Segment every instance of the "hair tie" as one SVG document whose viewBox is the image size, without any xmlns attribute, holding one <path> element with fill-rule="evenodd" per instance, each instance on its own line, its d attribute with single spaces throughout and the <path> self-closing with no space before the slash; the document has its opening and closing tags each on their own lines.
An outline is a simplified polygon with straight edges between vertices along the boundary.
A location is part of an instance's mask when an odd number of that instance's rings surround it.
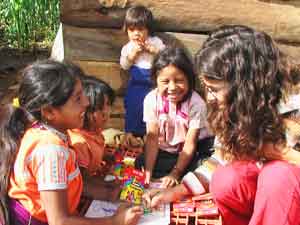
<svg viewBox="0 0 300 225">
<path fill-rule="evenodd" d="M 19 108 L 20 107 L 19 98 L 15 97 L 17 98 L 14 98 L 12 104 L 15 108 Z"/>
</svg>

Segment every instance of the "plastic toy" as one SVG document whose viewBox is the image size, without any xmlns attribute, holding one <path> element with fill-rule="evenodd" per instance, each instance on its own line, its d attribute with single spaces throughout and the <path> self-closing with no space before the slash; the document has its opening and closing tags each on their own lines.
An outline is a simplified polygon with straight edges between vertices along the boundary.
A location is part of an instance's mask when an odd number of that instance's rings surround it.
<svg viewBox="0 0 300 225">
<path fill-rule="evenodd" d="M 123 183 L 123 187 L 120 195 L 120 199 L 135 204 L 142 204 L 142 196 L 144 192 L 144 188 L 145 174 L 142 172 L 132 168 L 130 167 L 125 169 L 124 174 Z"/>
<path fill-rule="evenodd" d="M 115 161 L 113 172 L 113 175 L 118 179 L 122 179 L 123 173 L 122 175 L 123 171 L 123 159 L 124 159 L 120 150 L 116 150 L 115 155 L 114 153 Z"/>
<path fill-rule="evenodd" d="M 173 211 L 177 213 L 191 213 L 195 211 L 195 202 L 190 199 L 189 199 L 182 201 L 173 203 Z"/>
<path fill-rule="evenodd" d="M 171 225 L 222 225 L 222 219 L 220 215 L 217 207 L 210 193 L 205 194 L 193 197 L 180 201 L 175 202 L 172 204 L 171 217 Z"/>
</svg>

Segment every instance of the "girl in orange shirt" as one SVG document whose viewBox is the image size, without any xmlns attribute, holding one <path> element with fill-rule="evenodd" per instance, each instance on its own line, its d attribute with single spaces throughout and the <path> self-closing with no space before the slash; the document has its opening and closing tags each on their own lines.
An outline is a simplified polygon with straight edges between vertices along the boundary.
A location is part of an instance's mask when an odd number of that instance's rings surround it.
<svg viewBox="0 0 300 225">
<path fill-rule="evenodd" d="M 89 102 L 83 92 L 82 85 L 78 77 L 82 72 L 78 67 L 49 60 L 34 63 L 24 70 L 18 94 L 18 99 L 13 106 L 9 104 L 0 108 L 0 142 L 1 154 L 6 157 L 1 157 L 1 183 L 1 199 L 8 190 L 9 200 L 8 204 L 10 212 L 11 224 L 25 225 L 30 224 L 71 225 L 76 224 L 80 225 L 113 224 L 136 224 L 138 219 L 142 212 L 140 207 L 127 208 L 121 207 L 114 216 L 105 218 L 89 219 L 77 216 L 76 211 L 82 190 L 82 178 L 76 162 L 75 152 L 69 148 L 66 132 L 69 129 L 82 128 L 84 121 L 84 116 Z"/>
<path fill-rule="evenodd" d="M 101 172 L 101 166 L 104 154 L 104 139 L 102 132 L 104 126 L 109 118 L 111 105 L 113 104 L 115 96 L 113 89 L 105 82 L 96 78 L 89 76 L 84 76 L 81 78 L 84 92 L 88 98 L 90 103 L 86 111 L 83 129 L 73 129 L 68 131 L 71 146 L 75 150 L 79 167 L 83 176 L 84 186 L 84 194 L 85 194 L 94 199 L 115 200 L 118 196 L 120 189 L 119 185 L 112 183 L 104 183 L 98 176 L 94 176 Z"/>
</svg>

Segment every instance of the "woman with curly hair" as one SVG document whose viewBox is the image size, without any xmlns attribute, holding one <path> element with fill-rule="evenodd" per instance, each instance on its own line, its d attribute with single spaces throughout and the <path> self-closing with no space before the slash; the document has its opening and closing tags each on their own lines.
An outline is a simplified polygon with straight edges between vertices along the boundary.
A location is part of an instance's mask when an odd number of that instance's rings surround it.
<svg viewBox="0 0 300 225">
<path fill-rule="evenodd" d="M 299 154 L 287 145 L 283 120 L 278 108 L 284 96 L 284 91 L 289 84 L 298 81 L 287 63 L 286 58 L 279 50 L 270 36 L 262 32 L 258 32 L 250 28 L 241 26 L 227 26 L 213 32 L 196 55 L 195 60 L 199 76 L 205 89 L 205 95 L 209 111 L 208 120 L 211 128 L 217 136 L 221 146 L 221 152 L 227 163 L 218 166 L 211 179 L 210 188 L 224 221 L 224 225 L 271 225 L 275 224 L 282 225 L 292 224 L 296 225 L 300 224 L 300 168 L 290 163 L 290 161 L 298 162 Z M 198 194 L 208 189 L 201 183 L 203 177 L 197 171 L 186 175 L 180 185 L 171 190 L 151 196 L 151 206 L 190 194 Z"/>
<path fill-rule="evenodd" d="M 286 154 L 286 144 L 283 124 L 278 109 L 278 104 L 283 97 L 283 88 L 290 77 L 287 70 L 282 68 L 281 54 L 271 38 L 263 32 L 256 32 L 242 31 L 220 39 L 212 39 L 197 55 L 197 65 L 201 79 L 207 91 L 207 100 L 210 111 L 208 118 L 209 124 L 218 137 L 222 145 L 222 152 L 231 163 L 217 169 L 212 178 L 210 189 L 217 203 L 226 224 L 300 224 L 298 213 L 300 212 L 300 186 L 300 168 L 283 161 L 271 160 L 261 160 L 272 158 L 273 153 L 277 155 Z"/>
</svg>

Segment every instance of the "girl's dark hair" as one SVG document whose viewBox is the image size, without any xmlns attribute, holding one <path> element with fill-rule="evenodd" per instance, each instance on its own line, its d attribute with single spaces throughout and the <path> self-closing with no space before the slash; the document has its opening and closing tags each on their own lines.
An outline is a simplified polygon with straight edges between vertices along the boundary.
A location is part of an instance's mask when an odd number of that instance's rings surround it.
<svg viewBox="0 0 300 225">
<path fill-rule="evenodd" d="M 81 78 L 85 95 L 88 97 L 90 103 L 87 109 L 87 113 L 85 115 L 84 129 L 88 129 L 89 123 L 88 124 L 90 112 L 91 113 L 92 113 L 98 110 L 102 110 L 104 106 L 104 99 L 106 95 L 108 98 L 109 104 L 112 105 L 115 99 L 115 95 L 114 91 L 110 86 L 109 84 L 104 81 L 91 76 L 83 76 Z"/>
<path fill-rule="evenodd" d="M 4 106 L 0 108 L 0 149 L 1 153 L 0 168 L 0 182 L 1 195 L 7 192 L 7 182 L 6 180 L 9 175 L 19 143 L 27 127 L 35 120 L 41 120 L 41 108 L 48 105 L 55 106 L 60 106 L 66 103 L 73 91 L 78 75 L 82 74 L 82 71 L 74 65 L 61 63 L 55 61 L 48 60 L 44 61 L 39 61 L 25 68 L 18 93 L 18 98 L 20 107 L 14 107 L 10 104 Z"/>
<path fill-rule="evenodd" d="M 129 8 L 126 13 L 124 22 L 124 26 L 123 28 L 126 33 L 128 29 L 128 28 L 132 26 L 135 27 L 146 27 L 148 30 L 149 35 L 152 36 L 154 31 L 154 19 L 151 11 L 145 7 L 143 6 L 134 6 L 130 8 Z"/>
<path fill-rule="evenodd" d="M 151 77 L 156 87 L 157 85 L 157 77 L 158 77 L 161 70 L 170 65 L 174 66 L 183 72 L 184 76 L 187 78 L 189 87 L 188 88 L 188 92 L 184 98 L 183 97 L 182 102 L 189 98 L 195 88 L 195 80 L 196 76 L 194 71 L 192 62 L 188 56 L 183 48 L 173 47 L 167 47 L 158 54 L 155 58 L 153 62 L 152 71 Z"/>
<path fill-rule="evenodd" d="M 200 77 L 204 77 L 209 80 L 213 80 L 224 81 L 228 86 L 228 91 L 225 98 L 224 107 L 220 108 L 215 103 L 209 103 L 208 107 L 210 111 L 208 117 L 208 121 L 211 127 L 220 139 L 223 145 L 225 153 L 228 153 L 235 158 L 241 158 L 246 156 L 258 157 L 263 156 L 264 153 L 260 151 L 263 143 L 270 142 L 275 143 L 284 139 L 284 132 L 281 120 L 277 110 L 277 106 L 282 96 L 282 88 L 284 80 L 286 76 L 280 69 L 281 60 L 279 51 L 270 36 L 263 32 L 257 32 L 251 29 L 232 29 L 230 34 L 227 29 L 221 28 L 211 34 L 212 37 L 196 55 L 195 60 L 198 73 Z"/>
</svg>

